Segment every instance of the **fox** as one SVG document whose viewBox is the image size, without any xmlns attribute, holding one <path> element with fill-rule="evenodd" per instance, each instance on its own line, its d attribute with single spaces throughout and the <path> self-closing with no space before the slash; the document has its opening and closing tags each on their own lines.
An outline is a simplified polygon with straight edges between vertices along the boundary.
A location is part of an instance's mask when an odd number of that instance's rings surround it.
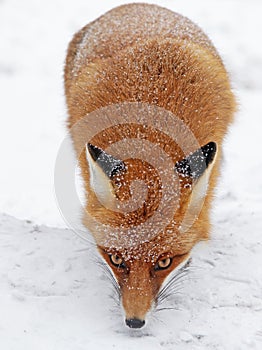
<svg viewBox="0 0 262 350">
<path fill-rule="evenodd" d="M 84 186 L 86 200 L 81 217 L 84 226 L 94 239 L 97 250 L 112 279 L 122 305 L 124 321 L 128 328 L 141 329 L 147 323 L 149 312 L 167 297 L 172 278 L 188 263 L 193 248 L 198 242 L 209 240 L 212 227 L 210 217 L 215 190 L 220 173 L 223 141 L 234 118 L 236 103 L 229 75 L 217 50 L 206 34 L 191 20 L 166 8 L 146 3 L 132 3 L 114 8 L 84 27 L 75 34 L 68 47 L 64 71 L 65 96 L 68 114 L 67 125 L 79 163 Z M 162 157 L 162 151 L 167 155 L 171 169 L 163 181 L 162 177 L 168 172 L 164 162 L 162 174 L 153 163 Z M 145 191 L 138 187 L 132 187 L 140 179 L 145 185 Z M 105 116 L 110 123 L 102 123 Z M 127 139 L 132 143 L 118 143 Z M 162 202 L 166 209 L 159 209 Z"/>
</svg>

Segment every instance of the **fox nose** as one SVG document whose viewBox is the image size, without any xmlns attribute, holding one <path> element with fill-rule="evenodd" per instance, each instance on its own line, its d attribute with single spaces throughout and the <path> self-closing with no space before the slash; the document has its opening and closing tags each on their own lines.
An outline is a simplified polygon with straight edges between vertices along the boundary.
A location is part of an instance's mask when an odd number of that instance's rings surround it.
<svg viewBox="0 0 262 350">
<path fill-rule="evenodd" d="M 142 328 L 145 324 L 145 322 L 146 321 L 135 318 L 131 318 L 133 319 L 126 319 L 126 325 L 131 328 L 137 328 L 135 329 Z"/>
</svg>

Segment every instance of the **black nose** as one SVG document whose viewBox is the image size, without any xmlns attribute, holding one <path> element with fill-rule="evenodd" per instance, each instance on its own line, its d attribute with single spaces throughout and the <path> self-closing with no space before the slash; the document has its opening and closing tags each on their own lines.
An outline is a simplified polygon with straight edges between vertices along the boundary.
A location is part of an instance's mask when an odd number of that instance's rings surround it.
<svg viewBox="0 0 262 350">
<path fill-rule="evenodd" d="M 145 324 L 145 322 L 146 321 L 135 318 L 131 318 L 133 319 L 126 319 L 126 325 L 131 328 L 137 328 L 135 329 L 142 328 Z"/>
</svg>

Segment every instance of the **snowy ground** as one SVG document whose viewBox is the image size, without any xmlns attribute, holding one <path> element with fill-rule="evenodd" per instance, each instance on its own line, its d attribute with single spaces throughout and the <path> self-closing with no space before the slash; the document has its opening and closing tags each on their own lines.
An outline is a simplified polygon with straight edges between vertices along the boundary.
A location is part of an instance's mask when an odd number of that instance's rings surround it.
<svg viewBox="0 0 262 350">
<path fill-rule="evenodd" d="M 195 249 L 191 273 L 181 292 L 168 306 L 174 306 L 177 310 L 160 312 L 154 315 L 147 329 L 141 333 L 126 331 L 123 321 L 110 296 L 110 285 L 96 266 L 92 245 L 81 240 L 65 227 L 55 203 L 53 191 L 53 170 L 57 151 L 64 134 L 65 111 L 62 84 L 62 67 L 67 44 L 75 30 L 107 10 L 126 1 L 102 1 L 95 3 L 82 0 L 68 1 L 0 0 L 0 88 L 1 96 L 0 113 L 1 117 L 0 140 L 1 163 L 0 182 L 0 290 L 0 350 L 36 349 L 55 350 L 114 349 L 218 349 L 262 349 L 262 240 L 261 236 L 262 220 L 262 158 L 260 154 L 262 147 L 261 129 L 262 101 L 262 49 L 261 40 L 262 24 L 261 20 L 262 4 L 261 0 L 201 0 L 153 1 L 188 16 L 199 24 L 210 35 L 223 57 L 231 73 L 240 106 L 236 121 L 225 143 L 225 160 L 222 180 L 218 191 L 213 215 L 215 228 L 210 242 L 200 246 Z"/>
</svg>

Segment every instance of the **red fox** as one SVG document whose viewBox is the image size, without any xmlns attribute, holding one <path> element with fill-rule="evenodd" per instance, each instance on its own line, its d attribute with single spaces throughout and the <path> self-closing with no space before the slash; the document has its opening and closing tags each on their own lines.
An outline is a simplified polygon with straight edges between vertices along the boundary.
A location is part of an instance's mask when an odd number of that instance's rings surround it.
<svg viewBox="0 0 262 350">
<path fill-rule="evenodd" d="M 147 315 L 167 294 L 168 286 L 164 283 L 171 272 L 177 271 L 188 259 L 191 250 L 198 241 L 208 239 L 211 229 L 209 216 L 213 193 L 217 180 L 221 158 L 221 146 L 229 125 L 232 121 L 236 106 L 227 72 L 219 55 L 209 39 L 200 28 L 188 19 L 167 9 L 154 5 L 137 3 L 120 6 L 108 12 L 76 33 L 69 45 L 65 68 L 65 91 L 69 117 L 68 125 L 79 160 L 87 200 L 83 216 L 83 223 L 95 239 L 98 250 L 114 278 L 113 282 L 119 294 L 125 314 L 126 325 L 131 328 L 142 328 L 145 324 Z M 161 172 L 157 166 L 166 154 L 171 163 L 171 171 L 163 162 Z M 140 181 L 145 185 L 145 191 L 140 186 Z M 129 139 L 129 143 L 121 142 Z"/>
</svg>

